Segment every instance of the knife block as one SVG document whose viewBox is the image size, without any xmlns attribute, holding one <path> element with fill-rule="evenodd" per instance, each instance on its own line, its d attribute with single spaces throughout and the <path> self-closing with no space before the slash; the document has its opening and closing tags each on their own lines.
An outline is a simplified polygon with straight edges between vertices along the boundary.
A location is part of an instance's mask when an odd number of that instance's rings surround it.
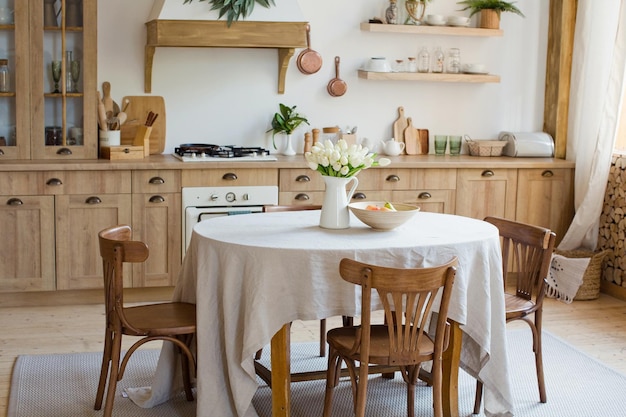
<svg viewBox="0 0 626 417">
<path fill-rule="evenodd" d="M 150 152 L 150 135 L 152 130 L 152 126 L 140 125 L 137 130 L 133 143 L 134 146 L 143 146 L 144 157 L 149 156 Z"/>
</svg>

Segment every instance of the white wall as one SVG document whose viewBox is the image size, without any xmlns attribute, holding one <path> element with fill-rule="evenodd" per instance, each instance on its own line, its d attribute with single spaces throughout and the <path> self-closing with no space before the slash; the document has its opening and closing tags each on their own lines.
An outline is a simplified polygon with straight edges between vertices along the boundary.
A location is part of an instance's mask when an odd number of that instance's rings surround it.
<svg viewBox="0 0 626 417">
<path fill-rule="evenodd" d="M 172 153 L 174 147 L 182 143 L 202 143 L 268 146 L 270 121 L 279 104 L 298 105 L 298 110 L 307 116 L 313 127 L 358 125 L 358 136 L 384 140 L 391 137 L 391 127 L 399 106 L 404 106 L 406 116 L 412 117 L 416 127 L 429 129 L 431 134 L 467 134 L 476 139 L 495 138 L 501 130 L 534 131 L 542 129 L 549 1 L 517 3 L 527 18 L 508 13 L 502 15 L 503 37 L 468 37 L 372 33 L 360 31 L 359 24 L 375 16 L 380 16 L 389 2 L 381 0 L 277 0 L 278 9 L 283 1 L 298 1 L 303 19 L 310 22 L 312 47 L 322 55 L 325 64 L 317 74 L 305 75 L 298 71 L 295 61 L 300 50 L 296 50 L 287 74 L 285 95 L 277 94 L 277 53 L 275 49 L 158 48 L 154 58 L 152 94 L 165 97 L 167 109 L 167 140 L 165 153 Z M 100 0 L 98 7 L 98 80 L 111 82 L 113 98 L 119 103 L 124 95 L 143 95 L 145 26 L 153 7 L 153 0 Z M 362 80 L 357 77 L 357 70 L 369 56 L 385 56 L 392 60 L 416 55 L 422 46 L 461 49 L 461 61 L 486 63 L 489 72 L 501 75 L 501 83 L 477 84 Z M 341 56 L 341 78 L 347 82 L 348 90 L 344 96 L 336 98 L 327 94 L 326 85 L 334 76 L 334 58 Z M 179 6 L 184 14 L 191 10 L 199 18 L 209 14 L 209 3 L 199 1 L 183 6 L 183 0 L 166 0 L 163 10 Z M 458 11 L 456 0 L 433 0 L 427 13 L 468 15 Z M 305 130 L 301 129 L 296 136 L 299 143 Z"/>
</svg>

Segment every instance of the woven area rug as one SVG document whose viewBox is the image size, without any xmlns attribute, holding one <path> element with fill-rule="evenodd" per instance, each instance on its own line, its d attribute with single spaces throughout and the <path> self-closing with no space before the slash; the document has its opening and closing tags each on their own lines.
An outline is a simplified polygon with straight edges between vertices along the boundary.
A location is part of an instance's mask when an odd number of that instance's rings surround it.
<svg viewBox="0 0 626 417">
<path fill-rule="evenodd" d="M 544 334 L 544 361 L 548 400 L 546 404 L 539 404 L 529 331 L 525 329 L 508 330 L 510 360 L 525 366 L 512 365 L 512 384 L 516 408 L 515 415 L 526 417 L 626 417 L 626 376 L 611 369 L 548 333 Z M 19 356 L 14 368 L 9 404 L 8 417 L 79 417 L 102 416 L 102 411 L 92 410 L 101 357 L 101 353 L 81 353 L 77 354 Z M 114 408 L 115 417 L 162 417 L 182 416 L 223 417 L 212 415 L 210 410 L 195 410 L 196 402 L 188 403 L 183 395 L 152 409 L 141 409 L 122 396 L 123 387 L 149 385 L 158 357 L 158 350 L 146 350 L 135 353 L 119 386 Z M 400 377 L 389 381 L 373 375 L 368 388 L 368 402 L 367 417 L 393 417 L 406 415 L 406 389 Z M 319 417 L 322 413 L 324 389 L 324 381 L 312 381 L 292 384 L 292 417 Z M 316 358 L 317 343 L 293 344 L 292 351 L 293 370 L 297 371 L 307 369 L 325 369 L 325 358 Z M 333 416 L 340 417 L 352 416 L 352 400 L 350 384 L 346 378 L 335 390 Z M 462 371 L 459 382 L 460 416 L 469 417 L 473 408 L 475 381 Z M 271 417 L 271 391 L 262 382 L 253 402 L 260 417 Z M 416 393 L 416 416 L 432 416 L 431 389 L 421 384 Z M 267 360 L 268 348 L 265 348 L 263 359 Z"/>
</svg>

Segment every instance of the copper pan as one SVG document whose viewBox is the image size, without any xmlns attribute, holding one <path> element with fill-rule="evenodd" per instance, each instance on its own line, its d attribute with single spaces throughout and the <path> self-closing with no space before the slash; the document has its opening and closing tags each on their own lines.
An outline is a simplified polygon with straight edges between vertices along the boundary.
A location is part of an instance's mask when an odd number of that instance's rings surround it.
<svg viewBox="0 0 626 417">
<path fill-rule="evenodd" d="M 322 65 L 322 58 L 319 53 L 315 51 L 310 48 L 310 25 L 307 25 L 306 30 L 307 44 L 307 48 L 301 51 L 297 59 L 297 66 L 300 71 L 304 74 L 308 75 L 313 74 L 319 71 Z"/>
<path fill-rule="evenodd" d="M 336 55 L 335 60 L 335 68 L 336 76 L 329 82 L 327 86 L 327 90 L 330 95 L 334 97 L 338 97 L 344 95 L 347 90 L 347 85 L 344 81 L 339 78 L 340 57 Z"/>
</svg>

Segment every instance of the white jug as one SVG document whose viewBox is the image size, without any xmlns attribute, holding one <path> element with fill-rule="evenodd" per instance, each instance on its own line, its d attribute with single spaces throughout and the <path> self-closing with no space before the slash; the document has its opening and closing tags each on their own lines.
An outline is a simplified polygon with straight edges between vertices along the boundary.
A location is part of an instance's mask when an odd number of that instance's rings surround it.
<svg viewBox="0 0 626 417">
<path fill-rule="evenodd" d="M 383 151 L 386 155 L 391 156 L 395 156 L 399 155 L 404 151 L 405 145 L 403 142 L 398 142 L 393 138 L 389 140 L 381 142 Z"/>
</svg>

